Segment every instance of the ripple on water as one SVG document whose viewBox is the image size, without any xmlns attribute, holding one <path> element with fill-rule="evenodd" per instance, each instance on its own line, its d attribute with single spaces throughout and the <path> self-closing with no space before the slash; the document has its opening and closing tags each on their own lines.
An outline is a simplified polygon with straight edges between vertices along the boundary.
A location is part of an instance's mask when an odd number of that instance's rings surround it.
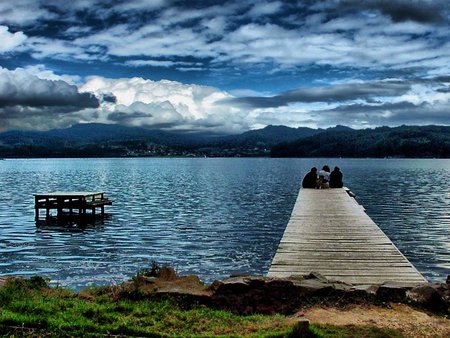
<svg viewBox="0 0 450 338">
<path fill-rule="evenodd" d="M 9 160 L 0 162 L 0 274 L 43 274 L 59 284 L 77 289 L 92 284 L 116 283 L 125 280 L 153 261 L 170 264 L 182 273 L 195 273 L 208 282 L 235 273 L 266 273 L 288 220 L 297 195 L 301 178 L 312 166 L 337 165 L 343 170 L 345 184 L 355 192 L 371 217 L 426 277 L 432 280 L 443 280 L 450 270 L 449 250 L 450 246 L 450 186 L 441 184 L 450 180 L 450 161 L 442 160 L 257 159 L 73 159 Z M 32 193 L 58 190 L 105 190 L 114 203 L 103 225 L 76 232 L 65 229 L 39 228 L 35 227 Z"/>
</svg>

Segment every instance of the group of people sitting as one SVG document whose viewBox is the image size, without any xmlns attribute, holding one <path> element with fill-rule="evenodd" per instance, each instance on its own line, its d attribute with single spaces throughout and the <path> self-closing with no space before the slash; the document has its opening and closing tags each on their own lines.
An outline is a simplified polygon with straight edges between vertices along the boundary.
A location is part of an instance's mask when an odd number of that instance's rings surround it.
<svg viewBox="0 0 450 338">
<path fill-rule="evenodd" d="M 318 173 L 316 167 L 311 168 L 310 172 L 305 175 L 302 182 L 302 187 L 305 188 L 318 189 L 339 188 L 343 188 L 343 176 L 340 168 L 336 166 L 331 173 L 328 165 L 324 165 L 322 169 Z"/>
</svg>

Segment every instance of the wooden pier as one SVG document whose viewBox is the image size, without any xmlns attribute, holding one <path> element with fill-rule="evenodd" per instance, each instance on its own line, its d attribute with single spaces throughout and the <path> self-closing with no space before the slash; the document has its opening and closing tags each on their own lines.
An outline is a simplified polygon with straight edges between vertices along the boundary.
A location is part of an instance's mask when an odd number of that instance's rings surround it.
<svg viewBox="0 0 450 338">
<path fill-rule="evenodd" d="M 301 189 L 287 226 L 269 270 L 268 276 L 277 277 L 287 277 L 293 275 L 305 275 L 316 271 L 331 280 L 338 280 L 352 284 L 377 284 L 385 282 L 397 282 L 405 284 L 419 284 L 427 282 L 424 278 L 366 213 L 364 208 L 350 195 L 345 188 L 320 190 L 312 189 Z"/>
<path fill-rule="evenodd" d="M 105 197 L 103 192 L 51 192 L 53 193 L 38 194 L 34 194 L 35 202 L 35 218 L 36 222 L 40 222 L 40 211 L 45 209 L 45 219 L 48 223 L 52 218 L 51 210 L 56 210 L 56 217 L 57 221 L 82 221 L 88 218 L 94 218 L 98 215 L 103 217 L 105 213 L 105 205 L 112 205 L 112 201 Z M 96 212 L 98 208 L 100 212 Z"/>
</svg>

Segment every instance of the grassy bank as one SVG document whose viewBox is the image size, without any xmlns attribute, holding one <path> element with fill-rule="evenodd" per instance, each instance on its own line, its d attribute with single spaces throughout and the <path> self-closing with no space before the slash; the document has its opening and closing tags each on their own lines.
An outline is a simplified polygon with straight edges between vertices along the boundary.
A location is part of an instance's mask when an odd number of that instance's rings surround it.
<svg viewBox="0 0 450 338">
<path fill-rule="evenodd" d="M 212 336 L 237 337 L 296 337 L 300 336 L 309 337 L 402 337 L 397 332 L 390 330 L 356 326 L 339 327 L 310 325 L 309 329 L 300 335 L 297 330 L 295 318 L 278 315 L 267 316 L 263 315 L 255 315 L 243 316 L 204 307 L 188 307 L 179 305 L 173 300 L 142 300 L 119 299 L 105 290 L 111 289 L 90 289 L 77 293 L 61 288 L 50 288 L 44 279 L 36 276 L 28 280 L 22 279 L 9 279 L 0 290 L 0 335 L 5 336 L 61 336 L 93 337 L 114 335 L 121 336 L 170 337 L 208 337 Z"/>
</svg>

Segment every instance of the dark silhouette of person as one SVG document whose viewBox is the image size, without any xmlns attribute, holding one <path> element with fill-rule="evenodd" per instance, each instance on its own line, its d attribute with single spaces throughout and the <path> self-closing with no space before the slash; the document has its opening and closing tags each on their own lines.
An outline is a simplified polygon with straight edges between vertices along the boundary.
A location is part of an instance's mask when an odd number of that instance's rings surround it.
<svg viewBox="0 0 450 338">
<path fill-rule="evenodd" d="M 305 188 L 310 188 L 314 189 L 316 187 L 317 175 L 317 169 L 318 168 L 314 167 L 304 176 L 302 183 L 302 187 Z"/>
<path fill-rule="evenodd" d="M 329 184 L 330 188 L 342 188 L 343 186 L 343 175 L 339 167 L 336 166 L 332 172 L 330 174 L 330 179 Z"/>
</svg>

